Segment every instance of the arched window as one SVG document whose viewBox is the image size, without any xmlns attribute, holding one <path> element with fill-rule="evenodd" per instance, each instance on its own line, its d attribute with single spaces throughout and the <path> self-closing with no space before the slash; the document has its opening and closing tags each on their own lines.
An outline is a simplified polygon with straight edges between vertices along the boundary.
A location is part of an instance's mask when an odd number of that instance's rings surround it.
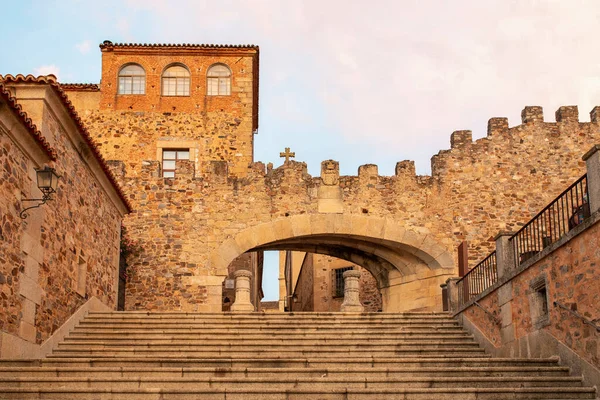
<svg viewBox="0 0 600 400">
<path fill-rule="evenodd" d="M 190 73 L 188 69 L 181 65 L 174 65 L 166 68 L 162 75 L 162 96 L 190 96 Z"/>
<path fill-rule="evenodd" d="M 145 71 L 139 64 L 128 64 L 120 69 L 118 77 L 119 79 L 118 94 L 145 94 Z"/>
<path fill-rule="evenodd" d="M 207 93 L 209 96 L 216 95 L 230 95 L 231 91 L 231 71 L 226 65 L 222 64 L 215 64 L 208 69 L 207 76 Z"/>
</svg>

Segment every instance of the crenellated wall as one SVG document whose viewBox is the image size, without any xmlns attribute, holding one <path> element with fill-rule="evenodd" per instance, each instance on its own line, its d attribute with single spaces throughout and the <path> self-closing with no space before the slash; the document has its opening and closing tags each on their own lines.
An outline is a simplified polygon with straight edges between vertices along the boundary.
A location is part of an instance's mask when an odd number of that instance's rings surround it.
<svg viewBox="0 0 600 400">
<path fill-rule="evenodd" d="M 290 161 L 277 168 L 267 168 L 261 163 L 248 163 L 249 158 L 226 157 L 224 153 L 198 152 L 198 160 L 178 162 L 176 179 L 161 178 L 160 163 L 152 155 L 159 141 L 189 136 L 194 130 L 195 118 L 185 113 L 127 113 L 89 110 L 85 116 L 86 125 L 102 145 L 101 150 L 106 157 L 121 160 L 113 165 L 135 209 L 125 222 L 143 251 L 131 261 L 127 309 L 221 310 L 221 297 L 204 295 L 214 289 L 203 289 L 225 278 L 228 263 L 248 249 L 284 249 L 320 252 L 362 261 L 384 287 L 403 287 L 404 292 L 384 293 L 384 310 L 417 308 L 440 309 L 439 284 L 454 273 L 454 250 L 461 241 L 468 240 L 470 258 L 474 261 L 482 258 L 492 249 L 497 231 L 515 230 L 585 171 L 581 156 L 600 139 L 599 108 L 592 110 L 590 123 L 578 123 L 577 107 L 560 107 L 556 114 L 557 122 L 545 123 L 541 107 L 526 107 L 522 114 L 522 124 L 510 128 L 506 118 L 490 118 L 487 137 L 472 141 L 471 131 L 456 131 L 451 136 L 451 148 L 432 157 L 432 176 L 416 176 L 412 161 L 399 161 L 394 176 L 379 176 L 376 165 L 361 165 L 357 176 L 339 176 L 339 165 L 333 160 L 323 161 L 321 178 L 309 176 L 305 163 Z M 225 118 L 214 126 L 215 140 L 227 140 L 228 125 Z M 174 303 L 164 300 L 178 295 L 180 286 L 193 296 Z M 211 135 L 202 130 L 199 141 L 213 140 Z"/>
</svg>

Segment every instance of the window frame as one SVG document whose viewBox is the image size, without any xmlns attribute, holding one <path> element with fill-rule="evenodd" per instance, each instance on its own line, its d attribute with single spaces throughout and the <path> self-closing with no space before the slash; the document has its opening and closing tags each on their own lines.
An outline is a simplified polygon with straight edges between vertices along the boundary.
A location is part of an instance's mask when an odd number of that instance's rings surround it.
<svg viewBox="0 0 600 400">
<path fill-rule="evenodd" d="M 177 175 L 176 170 L 177 172 L 176 164 L 178 160 L 191 160 L 191 153 L 192 153 L 190 148 L 162 148 L 161 155 L 161 174 L 163 178 L 172 179 L 176 178 Z M 164 169 L 164 161 L 175 161 L 175 167 L 172 169 Z M 165 158 L 164 156 L 165 152 L 175 152 L 175 159 L 169 158 Z M 179 158 L 179 152 L 188 152 L 188 158 Z M 165 176 L 165 172 L 172 172 L 174 176 Z"/>
<path fill-rule="evenodd" d="M 348 266 L 344 267 L 338 268 L 333 269 L 333 286 L 332 284 L 333 292 L 333 298 L 340 298 L 344 297 L 345 283 L 343 276 L 343 273 L 350 270 L 352 270 L 355 268 L 352 266 Z"/>
<path fill-rule="evenodd" d="M 162 97 L 187 97 L 191 96 L 191 83 L 192 83 L 190 70 L 185 64 L 179 63 L 172 63 L 165 67 L 161 75 L 161 81 L 160 92 Z M 181 67 L 187 72 L 187 76 L 165 76 L 168 70 L 175 67 Z M 175 84 L 175 94 L 165 94 L 165 82 L 171 83 L 172 80 Z M 178 93 L 179 83 L 181 81 L 187 81 L 187 85 L 183 85 L 187 90 L 182 94 Z"/>
<path fill-rule="evenodd" d="M 210 66 L 207 70 L 206 79 L 206 96 L 231 96 L 232 76 L 232 70 L 227 64 L 223 63 L 215 63 Z M 228 72 L 228 76 L 218 76 L 220 75 L 211 76 L 211 71 L 216 67 L 225 67 Z M 221 93 L 221 81 L 226 82 L 226 88 L 225 93 Z M 216 80 L 217 93 L 213 93 L 210 89 L 214 86 L 211 83 Z"/>
<path fill-rule="evenodd" d="M 118 72 L 117 77 L 117 95 L 134 95 L 132 96 L 145 95 L 146 93 L 146 77 L 147 75 L 145 69 L 140 64 L 136 63 L 127 63 L 122 65 Z M 122 74 L 122 71 L 131 66 L 139 67 L 144 75 Z M 134 93 L 133 89 L 134 87 L 134 79 L 142 76 L 142 93 Z M 131 88 L 131 92 L 121 92 L 121 79 L 130 79 Z"/>
</svg>

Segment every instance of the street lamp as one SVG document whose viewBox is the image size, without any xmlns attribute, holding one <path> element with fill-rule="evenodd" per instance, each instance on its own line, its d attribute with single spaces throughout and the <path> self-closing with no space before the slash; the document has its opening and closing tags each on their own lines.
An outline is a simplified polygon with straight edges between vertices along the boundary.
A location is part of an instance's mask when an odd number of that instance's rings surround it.
<svg viewBox="0 0 600 400">
<path fill-rule="evenodd" d="M 59 176 L 56 174 L 55 169 L 46 166 L 42 169 L 36 168 L 37 185 L 39 189 L 42 193 L 42 199 L 24 199 L 21 201 L 39 201 L 40 203 L 36 205 L 23 209 L 20 214 L 20 218 L 23 219 L 27 218 L 28 214 L 25 212 L 31 209 L 39 207 L 44 204 L 49 200 L 52 200 L 51 195 L 56 192 Z"/>
</svg>

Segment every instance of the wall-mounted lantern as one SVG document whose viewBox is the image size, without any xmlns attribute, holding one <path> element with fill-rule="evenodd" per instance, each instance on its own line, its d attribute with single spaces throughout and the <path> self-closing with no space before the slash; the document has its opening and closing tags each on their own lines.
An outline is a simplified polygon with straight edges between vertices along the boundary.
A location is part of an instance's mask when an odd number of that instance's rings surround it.
<svg viewBox="0 0 600 400">
<path fill-rule="evenodd" d="M 46 166 L 42 169 L 36 169 L 37 185 L 39 189 L 42 193 L 42 199 L 23 199 L 22 202 L 29 201 L 39 201 L 40 203 L 36 205 L 23 209 L 20 214 L 20 218 L 25 219 L 29 215 L 25 212 L 31 209 L 39 207 L 44 204 L 49 200 L 52 200 L 51 195 L 56 192 L 59 176 L 56 174 L 55 169 Z"/>
</svg>

